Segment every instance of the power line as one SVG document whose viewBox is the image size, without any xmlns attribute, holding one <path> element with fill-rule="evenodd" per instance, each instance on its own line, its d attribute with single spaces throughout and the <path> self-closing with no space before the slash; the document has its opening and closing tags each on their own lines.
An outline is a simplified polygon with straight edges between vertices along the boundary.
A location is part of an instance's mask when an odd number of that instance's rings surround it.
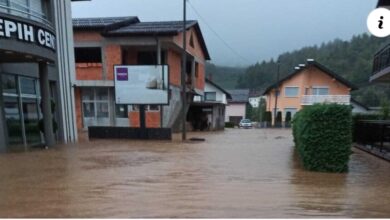
<svg viewBox="0 0 390 220">
<path fill-rule="evenodd" d="M 241 55 L 228 44 L 208 23 L 200 14 L 195 8 L 190 1 L 187 1 L 187 2 L 190 6 L 194 12 L 206 25 L 220 41 L 230 50 L 237 56 L 243 60 L 249 63 L 251 63 L 251 61 L 250 61 Z"/>
</svg>

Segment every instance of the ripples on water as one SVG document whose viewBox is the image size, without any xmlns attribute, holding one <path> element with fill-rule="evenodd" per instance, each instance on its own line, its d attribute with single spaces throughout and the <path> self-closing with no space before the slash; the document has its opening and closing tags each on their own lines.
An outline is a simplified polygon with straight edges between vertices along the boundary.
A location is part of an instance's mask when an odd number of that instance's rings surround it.
<svg viewBox="0 0 390 220">
<path fill-rule="evenodd" d="M 1 174 L 0 185 L 0 217 L 6 217 L 299 217 L 390 217 L 390 212 L 387 206 L 390 202 L 390 165 L 386 162 L 356 150 L 351 157 L 349 174 L 335 174 L 308 172 L 301 169 L 298 159 L 294 151 L 290 130 L 240 130 L 236 129 L 217 133 L 199 133 L 191 135 L 206 138 L 206 142 L 191 144 L 183 144 L 178 142 L 106 141 L 95 141 L 83 143 L 76 146 L 64 146 L 54 150 L 26 153 L 0 155 Z"/>
</svg>

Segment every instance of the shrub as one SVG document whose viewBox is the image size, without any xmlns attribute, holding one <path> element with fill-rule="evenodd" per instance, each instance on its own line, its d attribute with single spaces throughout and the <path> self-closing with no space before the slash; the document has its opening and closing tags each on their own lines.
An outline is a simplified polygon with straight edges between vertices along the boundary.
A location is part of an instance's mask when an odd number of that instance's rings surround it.
<svg viewBox="0 0 390 220">
<path fill-rule="evenodd" d="M 225 122 L 225 128 L 234 128 L 235 126 L 236 125 L 232 122 Z"/>
<path fill-rule="evenodd" d="M 282 127 L 282 112 L 278 111 L 280 112 L 277 112 L 275 123 L 275 127 L 280 127 L 278 128 Z"/>
<path fill-rule="evenodd" d="M 385 120 L 389 119 L 390 113 L 390 104 L 388 100 L 384 99 L 381 102 L 381 109 L 382 119 Z"/>
<path fill-rule="evenodd" d="M 313 171 L 332 172 L 347 172 L 349 159 L 351 153 L 352 137 L 352 123 L 351 108 L 345 105 L 331 104 L 317 104 L 315 105 L 306 107 L 296 114 L 293 121 L 293 130 L 294 140 L 299 155 L 305 169 Z"/>
<path fill-rule="evenodd" d="M 265 120 L 263 121 L 267 122 L 268 125 L 271 125 L 272 121 L 272 113 L 270 111 L 266 111 L 265 114 Z"/>
<path fill-rule="evenodd" d="M 286 115 L 285 121 L 285 125 L 286 127 L 290 127 L 291 123 L 291 112 L 287 112 Z"/>
</svg>

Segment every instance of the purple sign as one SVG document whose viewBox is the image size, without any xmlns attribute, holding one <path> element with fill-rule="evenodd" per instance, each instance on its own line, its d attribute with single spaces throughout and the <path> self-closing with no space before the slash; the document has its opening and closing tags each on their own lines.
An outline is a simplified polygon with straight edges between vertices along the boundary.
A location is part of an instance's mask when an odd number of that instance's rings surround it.
<svg viewBox="0 0 390 220">
<path fill-rule="evenodd" d="M 128 81 L 128 68 L 117 68 L 117 80 L 120 81 Z"/>
</svg>

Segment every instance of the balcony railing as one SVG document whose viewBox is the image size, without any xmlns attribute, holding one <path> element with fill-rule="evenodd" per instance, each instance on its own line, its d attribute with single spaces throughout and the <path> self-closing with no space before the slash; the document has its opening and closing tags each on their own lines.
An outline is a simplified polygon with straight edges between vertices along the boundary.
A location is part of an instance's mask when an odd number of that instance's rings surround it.
<svg viewBox="0 0 390 220">
<path fill-rule="evenodd" d="M 350 95 L 304 95 L 301 100 L 301 105 L 312 105 L 318 103 L 333 103 L 349 105 L 350 103 L 350 99 L 351 99 Z"/>
<path fill-rule="evenodd" d="M 36 11 L 30 8 L 16 2 L 8 2 L 10 3 L 4 2 L 0 2 L 0 12 L 2 12 L 29 19 L 39 22 L 51 28 L 53 27 L 52 23 L 48 20 L 46 15 L 41 12 Z"/>
<path fill-rule="evenodd" d="M 372 75 L 374 75 L 384 69 L 388 67 L 390 67 L 390 44 L 388 45 L 375 54 L 373 64 L 373 68 Z"/>
</svg>

